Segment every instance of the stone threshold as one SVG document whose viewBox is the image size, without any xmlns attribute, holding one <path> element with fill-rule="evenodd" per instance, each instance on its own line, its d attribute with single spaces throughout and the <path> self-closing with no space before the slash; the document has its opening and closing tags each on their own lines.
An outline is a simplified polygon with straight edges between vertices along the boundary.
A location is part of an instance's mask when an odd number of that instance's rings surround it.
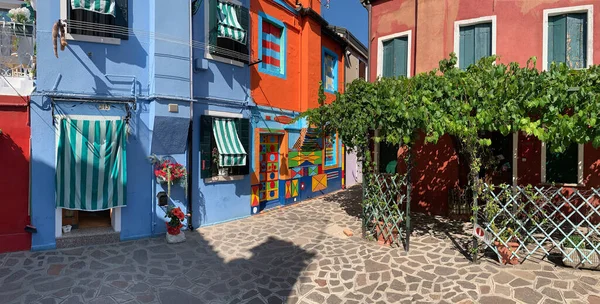
<svg viewBox="0 0 600 304">
<path fill-rule="evenodd" d="M 115 232 L 112 227 L 100 227 L 94 228 L 75 229 L 68 233 L 63 234 L 61 237 L 56 238 L 56 248 L 71 248 L 94 245 L 100 245 L 120 242 L 120 232 Z"/>
</svg>

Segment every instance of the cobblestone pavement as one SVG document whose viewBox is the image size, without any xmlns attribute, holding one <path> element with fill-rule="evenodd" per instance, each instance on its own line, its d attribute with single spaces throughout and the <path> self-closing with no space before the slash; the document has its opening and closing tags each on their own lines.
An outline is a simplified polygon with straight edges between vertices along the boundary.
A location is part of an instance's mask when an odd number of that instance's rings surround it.
<svg viewBox="0 0 600 304">
<path fill-rule="evenodd" d="M 410 254 L 406 255 L 402 249 L 383 247 L 360 238 L 360 222 L 357 218 L 356 201 L 361 189 L 350 190 L 246 219 L 205 228 L 186 233 L 187 243 L 167 246 L 163 237 L 110 245 L 41 252 L 21 252 L 0 255 L 0 303 L 286 303 L 430 303 L 434 302 L 493 303 L 600 303 L 600 272 L 574 270 L 545 263 L 529 263 L 507 267 L 485 259 L 478 265 L 471 264 L 457 248 L 469 238 L 460 238 L 447 223 L 437 220 L 415 223 L 415 235 L 411 240 Z M 341 231 L 349 227 L 356 235 L 349 238 Z"/>
</svg>

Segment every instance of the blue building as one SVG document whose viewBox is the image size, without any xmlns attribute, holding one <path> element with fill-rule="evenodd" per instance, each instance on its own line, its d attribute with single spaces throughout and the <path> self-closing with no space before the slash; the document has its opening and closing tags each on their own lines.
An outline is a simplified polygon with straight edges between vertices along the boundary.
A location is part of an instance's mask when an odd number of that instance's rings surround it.
<svg viewBox="0 0 600 304">
<path fill-rule="evenodd" d="M 165 185 L 157 183 L 149 156 L 167 157 L 187 167 L 191 148 L 198 150 L 198 130 L 194 131 L 194 144 L 188 146 L 192 111 L 200 112 L 213 107 L 193 104 L 194 95 L 244 101 L 243 96 L 225 92 L 222 96 L 208 95 L 207 91 L 216 92 L 227 86 L 240 86 L 247 82 L 247 73 L 232 66 L 227 73 L 206 72 L 224 69 L 211 60 L 203 73 L 193 74 L 193 70 L 207 66 L 204 61 L 192 62 L 191 0 L 156 1 L 138 0 L 125 0 L 103 1 L 101 7 L 83 7 L 87 1 L 47 0 L 37 2 L 37 89 L 31 99 L 31 186 L 31 222 L 38 230 L 32 237 L 32 250 L 38 250 L 104 241 L 127 240 L 159 235 L 165 232 L 165 206 L 159 206 L 157 197 L 167 190 Z M 173 185 L 169 203 L 187 211 L 189 193 L 185 187 Z M 53 29 L 58 19 L 66 25 L 66 47 L 62 50 L 59 42 L 56 58 L 53 49 Z M 198 79 L 214 79 L 203 86 L 192 87 L 192 75 Z M 69 224 L 75 229 L 65 235 L 62 228 Z M 199 125 L 199 116 L 195 116 L 195 125 Z M 191 191 L 196 199 L 199 191 Z M 81 165 L 87 162 L 93 166 Z"/>
<path fill-rule="evenodd" d="M 193 53 L 194 71 L 194 93 L 192 149 L 193 153 L 191 192 L 192 204 L 192 222 L 194 227 L 213 224 L 251 215 L 248 206 L 251 192 L 249 169 L 253 156 L 251 152 L 252 143 L 250 126 L 252 117 L 250 109 L 253 105 L 251 100 L 249 66 L 254 62 L 249 53 L 251 39 L 249 27 L 249 0 L 222 2 L 215 0 L 194 1 L 193 18 L 193 38 L 196 46 Z M 221 140 L 235 143 L 243 148 L 237 151 L 236 162 L 223 166 L 222 154 L 226 153 L 219 144 Z M 228 132 L 221 134 L 215 131 L 218 123 L 229 123 L 230 127 Z"/>
</svg>

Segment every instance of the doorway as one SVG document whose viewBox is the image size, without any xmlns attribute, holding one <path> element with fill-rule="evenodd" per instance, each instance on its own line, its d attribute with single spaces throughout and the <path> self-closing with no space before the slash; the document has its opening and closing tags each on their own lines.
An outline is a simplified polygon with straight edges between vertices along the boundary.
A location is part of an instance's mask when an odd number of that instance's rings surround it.
<svg viewBox="0 0 600 304">
<path fill-rule="evenodd" d="M 259 172 L 260 190 L 260 203 L 274 201 L 279 200 L 279 170 L 280 166 L 279 161 L 279 155 L 280 143 L 282 138 L 281 135 L 269 134 L 260 134 L 260 156 L 259 160 L 260 166 Z"/>
<path fill-rule="evenodd" d="M 74 229 L 98 228 L 103 227 L 111 227 L 111 210 L 93 211 L 84 211 L 63 209 L 62 213 L 63 215 L 63 221 L 62 225 L 70 225 Z"/>
</svg>

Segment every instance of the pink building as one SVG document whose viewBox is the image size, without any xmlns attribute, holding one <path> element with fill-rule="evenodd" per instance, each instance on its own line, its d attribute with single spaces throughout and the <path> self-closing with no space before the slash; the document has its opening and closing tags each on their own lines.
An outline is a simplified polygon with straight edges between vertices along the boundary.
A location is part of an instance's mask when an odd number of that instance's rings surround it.
<svg viewBox="0 0 600 304">
<path fill-rule="evenodd" d="M 370 64 L 369 76 L 372 81 L 379 77 L 410 76 L 436 68 L 439 61 L 453 52 L 457 54 L 460 68 L 465 68 L 482 57 L 495 54 L 500 56 L 500 63 L 517 62 L 523 65 L 533 56 L 537 57 L 537 69 L 546 69 L 551 62 L 565 62 L 573 68 L 581 68 L 600 63 L 600 3 L 596 0 L 460 0 L 371 0 Z M 564 154 L 556 155 L 547 150 L 545 144 L 537 140 L 528 138 L 523 134 L 514 134 L 508 137 L 494 140 L 494 152 L 505 160 L 499 174 L 494 175 L 495 182 L 505 182 L 515 184 L 537 184 L 552 183 L 580 187 L 600 186 L 600 150 L 592 148 L 591 144 L 573 146 Z M 420 145 L 416 157 L 417 167 L 414 171 L 414 210 L 437 214 L 446 214 L 448 210 L 448 196 L 451 189 L 463 186 L 466 172 L 449 137 L 445 137 L 436 145 Z M 381 168 L 385 168 L 386 162 L 396 158 L 396 148 L 382 146 L 375 146 L 375 156 Z"/>
</svg>

